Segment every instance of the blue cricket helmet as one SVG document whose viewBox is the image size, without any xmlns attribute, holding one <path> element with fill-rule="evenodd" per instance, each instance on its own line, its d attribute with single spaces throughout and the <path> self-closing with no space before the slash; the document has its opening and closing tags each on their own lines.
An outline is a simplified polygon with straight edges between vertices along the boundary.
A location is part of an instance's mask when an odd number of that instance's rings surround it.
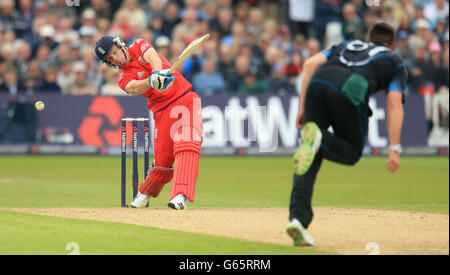
<svg viewBox="0 0 450 275">
<path fill-rule="evenodd" d="M 98 41 L 97 42 L 95 46 L 95 52 L 98 57 L 101 61 L 105 61 L 108 55 L 112 48 L 115 44 L 114 39 L 114 37 L 110 36 L 104 36 Z"/>
</svg>

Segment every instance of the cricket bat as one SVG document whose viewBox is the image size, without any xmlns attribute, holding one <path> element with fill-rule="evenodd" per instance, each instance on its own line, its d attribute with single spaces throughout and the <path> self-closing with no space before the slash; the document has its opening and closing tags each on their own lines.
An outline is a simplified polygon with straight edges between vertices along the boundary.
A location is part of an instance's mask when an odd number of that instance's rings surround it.
<svg viewBox="0 0 450 275">
<path fill-rule="evenodd" d="M 210 36 L 211 35 L 207 34 L 191 42 L 183 51 L 179 56 L 171 68 L 169 72 L 171 74 L 187 59 L 191 56 L 200 45 L 210 37 Z"/>
</svg>

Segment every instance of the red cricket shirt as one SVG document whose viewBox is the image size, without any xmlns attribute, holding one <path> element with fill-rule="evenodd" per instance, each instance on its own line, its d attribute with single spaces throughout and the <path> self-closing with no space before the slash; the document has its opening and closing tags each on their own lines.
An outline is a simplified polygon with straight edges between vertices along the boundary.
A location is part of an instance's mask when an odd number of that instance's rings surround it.
<svg viewBox="0 0 450 275">
<path fill-rule="evenodd" d="M 148 49 L 152 47 L 151 43 L 143 39 L 136 39 L 131 46 L 127 48 L 130 54 L 132 61 L 122 67 L 120 67 L 119 80 L 118 86 L 125 91 L 125 86 L 132 80 L 140 80 L 149 78 L 153 71 L 151 65 L 144 60 L 143 55 Z M 147 107 L 154 113 L 168 105 L 168 104 L 187 91 L 192 89 L 192 85 L 179 73 L 176 71 L 172 74 L 176 77 L 173 83 L 165 92 L 160 92 L 152 87 L 142 95 L 148 99 Z M 162 62 L 162 68 L 167 69 L 171 68 L 171 64 L 162 56 L 158 54 Z"/>
</svg>

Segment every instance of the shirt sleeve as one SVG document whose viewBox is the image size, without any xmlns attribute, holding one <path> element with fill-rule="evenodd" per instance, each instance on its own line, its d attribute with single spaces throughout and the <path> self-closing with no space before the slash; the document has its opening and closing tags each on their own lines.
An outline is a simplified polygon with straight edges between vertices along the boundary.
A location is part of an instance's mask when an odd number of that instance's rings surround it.
<svg viewBox="0 0 450 275">
<path fill-rule="evenodd" d="M 141 57 L 143 56 L 148 49 L 152 48 L 152 46 L 150 42 L 146 40 L 139 38 L 135 40 L 130 48 L 135 52 L 136 56 Z"/>
<path fill-rule="evenodd" d="M 400 92 L 405 93 L 407 84 L 407 71 L 406 67 L 402 62 L 398 67 L 395 74 L 394 75 L 390 82 L 388 87 L 387 92 L 395 91 L 399 91 Z"/>
<path fill-rule="evenodd" d="M 397 68 L 396 72 L 390 82 L 386 91 L 386 93 L 393 92 L 391 91 L 401 92 L 402 94 L 402 103 L 405 103 L 405 95 L 407 84 L 408 72 L 406 67 L 402 62 Z"/>
<path fill-rule="evenodd" d="M 130 74 L 128 74 L 121 70 L 119 73 L 119 79 L 118 86 L 123 90 L 126 92 L 125 88 L 128 83 L 133 79 Z"/>
<path fill-rule="evenodd" d="M 325 49 L 320 52 L 325 55 L 327 58 L 328 61 L 332 55 L 336 53 L 336 51 L 343 45 L 341 44 L 333 46 L 331 48 Z"/>
</svg>

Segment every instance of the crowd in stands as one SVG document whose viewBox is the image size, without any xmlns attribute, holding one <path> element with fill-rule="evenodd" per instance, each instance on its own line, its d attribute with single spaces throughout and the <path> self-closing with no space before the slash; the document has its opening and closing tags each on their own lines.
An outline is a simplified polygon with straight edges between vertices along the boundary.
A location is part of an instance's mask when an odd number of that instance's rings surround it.
<svg viewBox="0 0 450 275">
<path fill-rule="evenodd" d="M 382 20 L 392 23 L 398 30 L 396 52 L 404 61 L 410 71 L 409 93 L 424 92 L 431 86 L 436 90 L 448 86 L 449 47 L 448 17 L 449 5 L 446 0 L 348 0 L 251 0 L 243 1 L 221 0 L 81 0 L 0 0 L 0 93 L 60 93 L 66 95 L 127 95 L 117 85 L 118 71 L 99 62 L 94 52 L 94 45 L 99 38 L 105 35 L 119 36 L 129 45 L 138 37 L 149 40 L 157 51 L 172 63 L 186 46 L 198 36 L 210 33 L 212 37 L 179 70 L 194 85 L 194 90 L 200 94 L 297 93 L 304 60 L 325 48 L 348 39 L 365 39 L 367 32 L 375 22 Z"/>
</svg>

